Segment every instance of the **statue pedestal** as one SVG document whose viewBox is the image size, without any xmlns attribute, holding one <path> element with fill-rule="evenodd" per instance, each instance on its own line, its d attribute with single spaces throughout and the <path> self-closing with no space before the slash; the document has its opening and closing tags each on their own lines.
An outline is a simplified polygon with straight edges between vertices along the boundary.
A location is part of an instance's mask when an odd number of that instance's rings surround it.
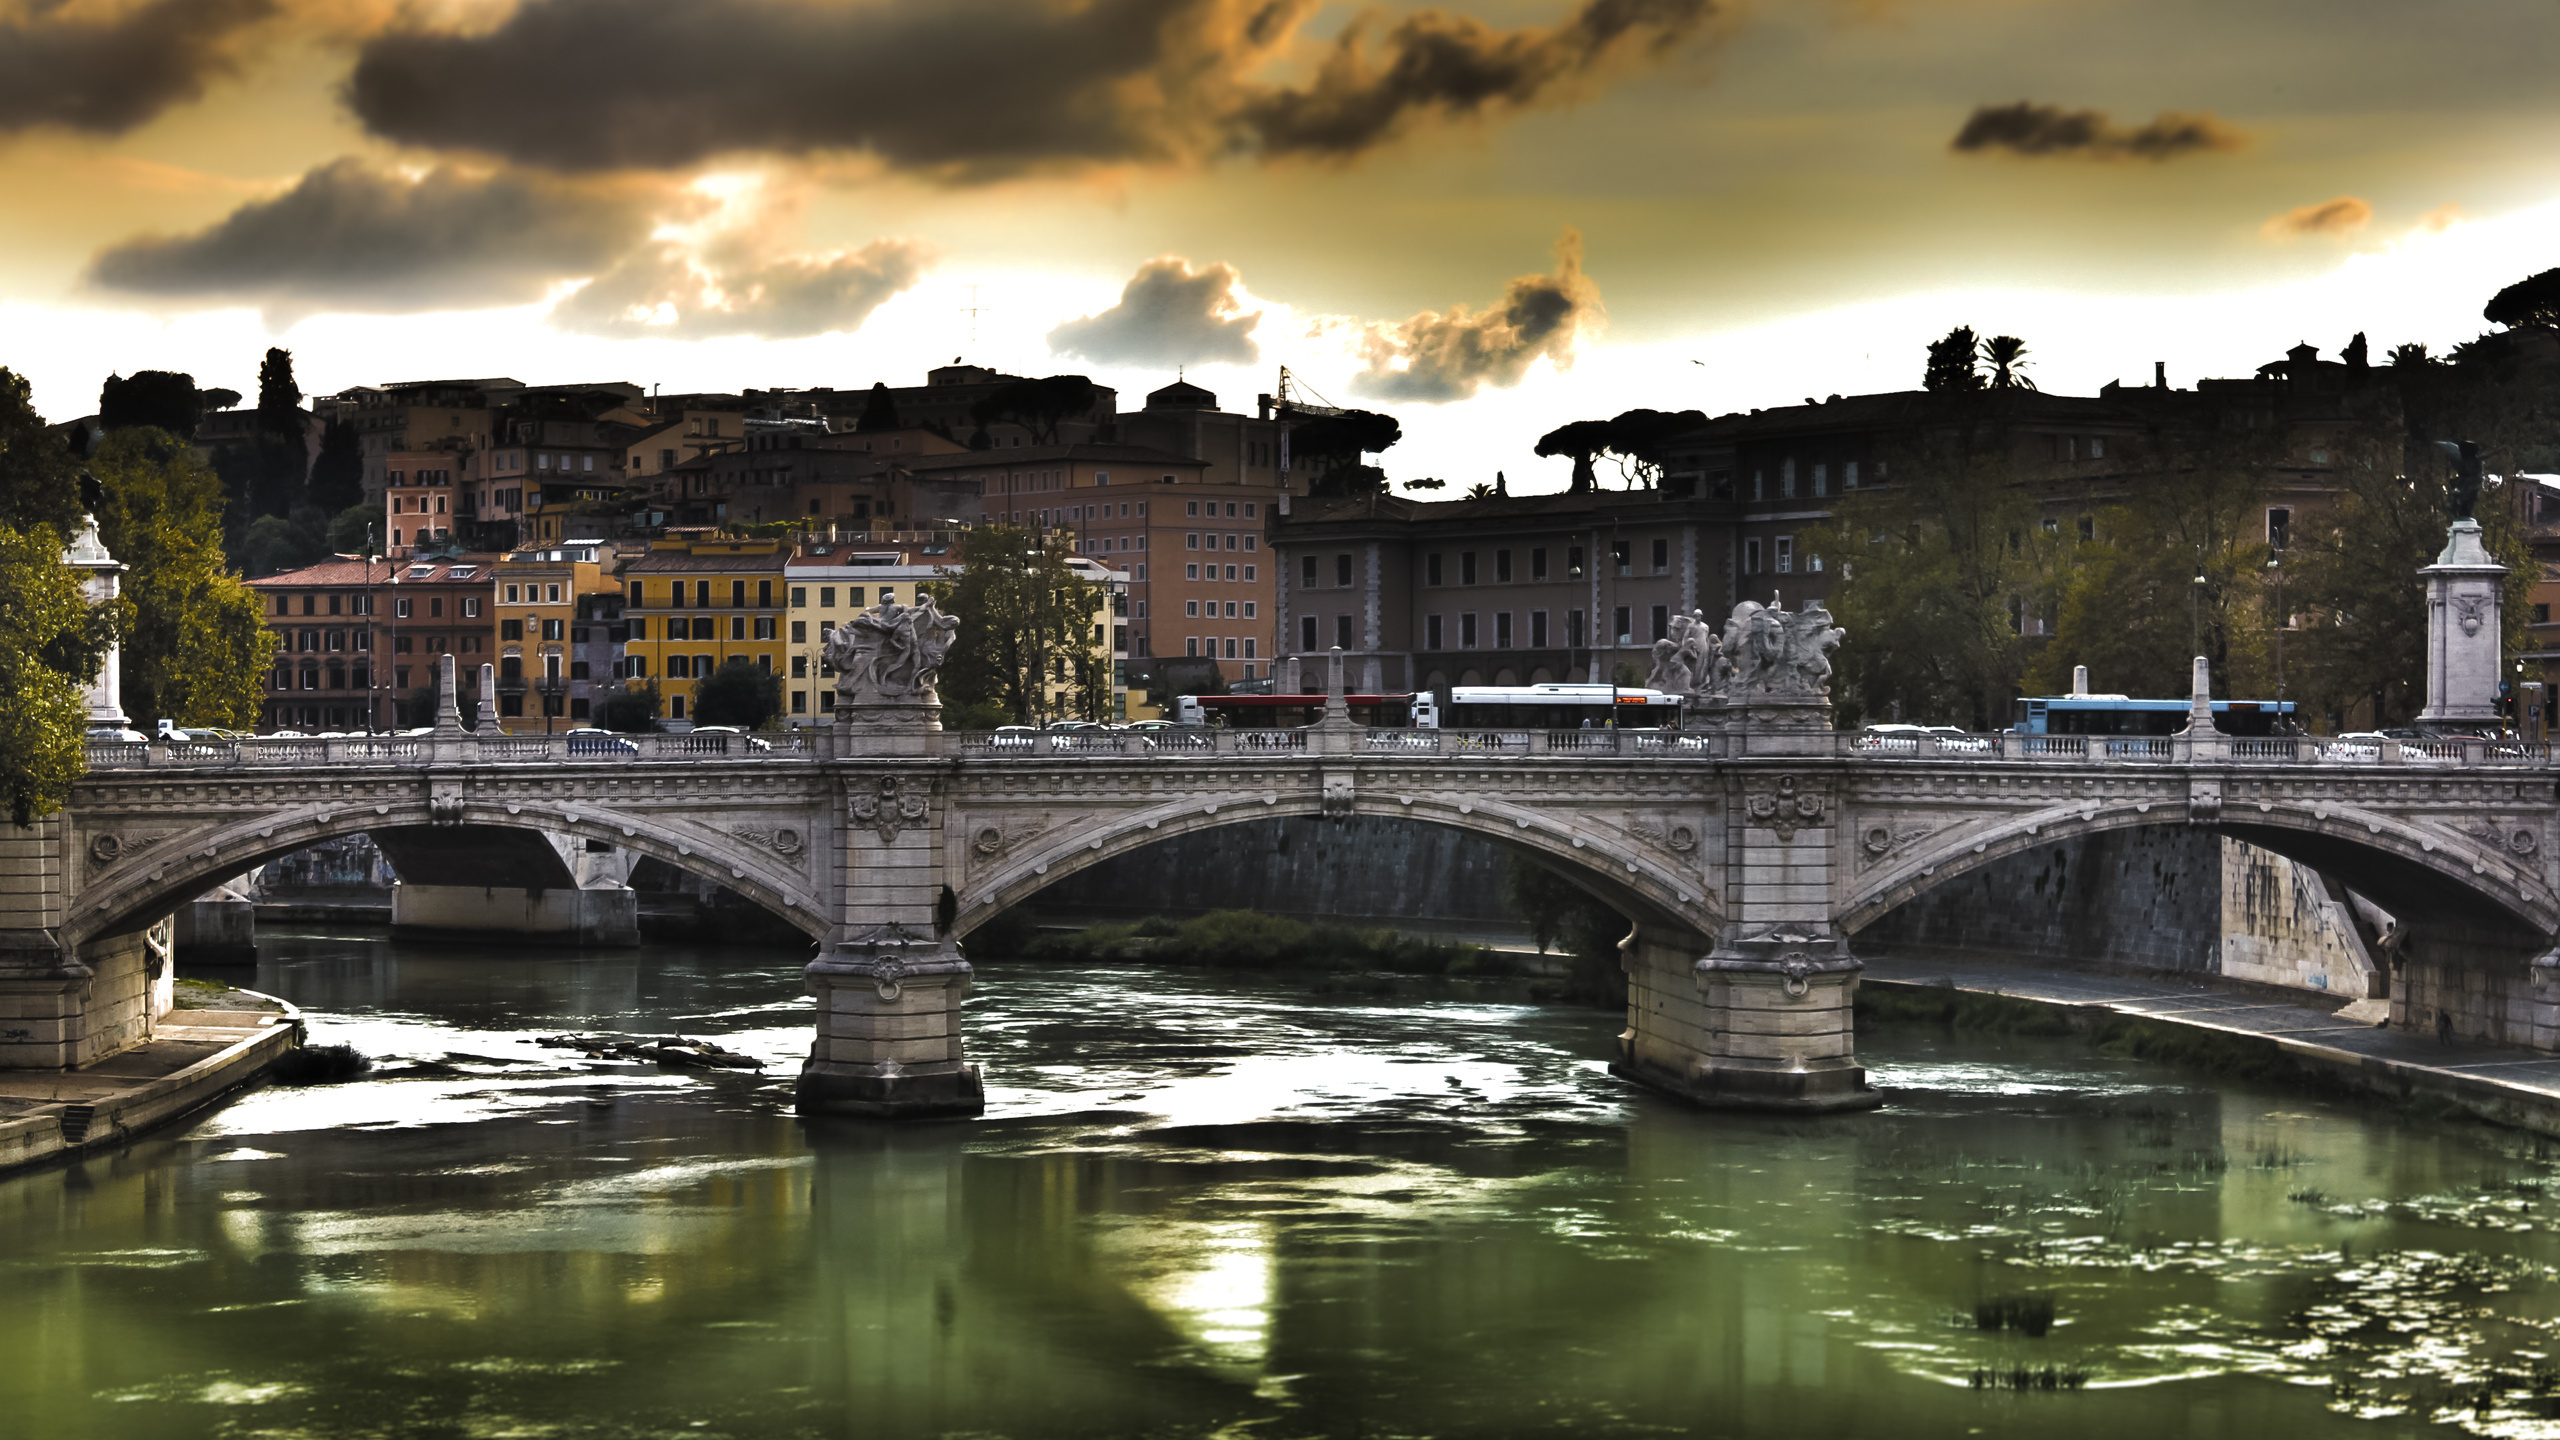
<svg viewBox="0 0 2560 1440">
<path fill-rule="evenodd" d="M 2427 703 L 2417 719 L 2420 725 L 2457 727 L 2496 726 L 2501 722 L 2496 703 L 2502 675 L 2501 600 L 2506 569 L 2487 554 L 2476 519 L 2458 519 L 2451 523 L 2447 545 L 2435 563 L 2418 572 L 2426 581 L 2428 613 Z"/>
<path fill-rule="evenodd" d="M 833 753 L 841 757 L 919 757 L 937 754 L 942 731 L 938 696 L 909 701 L 852 703 L 840 696 L 832 727 Z"/>
</svg>

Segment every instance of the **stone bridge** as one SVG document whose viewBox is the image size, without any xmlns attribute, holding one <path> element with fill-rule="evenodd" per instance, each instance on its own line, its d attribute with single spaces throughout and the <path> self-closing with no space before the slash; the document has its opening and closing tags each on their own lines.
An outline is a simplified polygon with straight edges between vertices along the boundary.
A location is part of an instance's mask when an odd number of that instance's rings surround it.
<svg viewBox="0 0 2560 1440">
<path fill-rule="evenodd" d="M 1372 732 L 1334 715 L 1307 730 L 995 735 L 855 724 L 789 738 L 647 735 L 632 743 L 470 734 L 453 719 L 417 738 L 98 746 L 65 811 L 0 839 L 0 1065 L 75 1066 L 147 1033 L 154 922 L 213 885 L 317 840 L 367 830 L 413 852 L 519 854 L 544 835 L 645 855 L 726 885 L 809 935 L 817 1034 L 799 1089 L 804 1111 L 884 1115 L 974 1113 L 982 1090 L 962 1043 L 966 935 L 989 918 L 1088 864 L 1214 827 L 1273 816 L 1384 816 L 1463 830 L 1535 857 L 1634 919 L 1622 950 L 1631 993 L 1618 1073 L 1701 1103 L 1813 1111 L 1875 1104 L 1855 1056 L 1851 1013 L 1858 930 L 1931 887 L 2025 849 L 2130 826 L 2204 826 L 2327 871 L 2390 909 L 2414 938 L 2403 954 L 2476 969 L 2538 1002 L 2560 919 L 2560 798 L 2547 751 L 2462 741 L 2402 746 L 2227 739 L 2204 725 L 2159 741 L 1983 736 L 1886 745 L 1745 705 L 1687 732 Z"/>
</svg>

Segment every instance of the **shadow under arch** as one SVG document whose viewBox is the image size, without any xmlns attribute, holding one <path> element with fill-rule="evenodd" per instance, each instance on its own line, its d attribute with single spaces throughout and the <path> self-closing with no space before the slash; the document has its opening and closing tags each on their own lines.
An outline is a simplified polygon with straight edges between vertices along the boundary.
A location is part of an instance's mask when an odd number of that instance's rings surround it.
<svg viewBox="0 0 2560 1440">
<path fill-rule="evenodd" d="M 1988 825 L 1956 826 L 1907 850 L 1895 846 L 1857 882 L 1853 899 L 1840 911 L 1840 928 L 1854 935 L 1913 899 L 1992 864 L 2077 839 L 2147 829 L 2190 828 L 2246 842 L 2328 875 L 2369 898 L 2404 923 L 2475 938 L 2525 959 L 2550 948 L 2560 929 L 2560 899 L 2521 858 L 2509 843 L 2493 846 L 2471 833 L 2333 803 L 2250 803 L 2242 815 L 2198 824 L 2180 806 L 2083 806 L 2012 817 Z"/>
<path fill-rule="evenodd" d="M 720 883 L 819 942 L 833 933 L 827 900 L 804 872 L 822 861 L 813 836 L 795 856 L 804 873 L 795 875 L 743 848 L 705 848 L 693 835 L 680 839 L 655 832 L 648 817 L 583 805 L 576 817 L 475 807 L 461 825 L 436 824 L 423 800 L 322 810 L 315 808 L 233 821 L 170 837 L 85 879 L 58 935 L 66 954 L 77 956 L 81 944 L 147 926 L 211 888 L 285 855 L 329 839 L 365 832 L 417 830 L 446 834 L 475 827 L 527 831 L 609 843 Z"/>
<path fill-rule="evenodd" d="M 1636 922 L 1711 939 L 1724 924 L 1720 900 L 1712 887 L 1635 848 L 1602 848 L 1538 812 L 1493 801 L 1427 801 L 1382 794 L 1361 796 L 1332 814 L 1452 829 L 1492 844 L 1505 852 L 1529 856 L 1567 877 Z M 954 933 L 964 938 L 996 915 L 1092 866 L 1190 835 L 1254 822 L 1325 817 L 1328 809 L 1317 799 L 1248 794 L 1229 801 L 1205 802 L 1193 799 L 1085 824 L 1068 824 L 1012 844 L 991 826 L 979 834 L 956 837 L 970 852 L 966 885 L 954 886 L 962 905 Z"/>
</svg>

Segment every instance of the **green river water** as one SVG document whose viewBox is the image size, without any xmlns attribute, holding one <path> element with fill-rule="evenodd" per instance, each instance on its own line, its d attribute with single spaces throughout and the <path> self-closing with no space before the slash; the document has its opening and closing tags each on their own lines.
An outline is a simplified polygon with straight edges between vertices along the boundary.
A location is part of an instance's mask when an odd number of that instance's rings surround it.
<svg viewBox="0 0 2560 1440">
<path fill-rule="evenodd" d="M 2253 1088 L 2059 1042 L 1871 1025 L 1860 1044 L 1889 1109 L 1816 1121 L 1701 1114 L 1630 1089 L 1605 1074 L 1616 1018 L 1467 994 L 1341 995 L 1339 979 L 981 964 L 969 1040 L 988 1077 L 989 1115 L 973 1124 L 803 1126 L 787 1093 L 808 1033 L 793 954 L 658 948 L 610 959 L 471 953 L 308 935 L 269 940 L 253 984 L 305 1006 L 315 1035 L 421 1072 L 332 1087 L 262 1089 L 121 1152 L 0 1182 L 0 1437 L 555 1437 L 2042 1436 L 2560 1435 L 2560 1151 L 2514 1133 Z M 705 1078 L 584 1060 L 533 1042 L 566 1028 L 708 1035 L 772 1061 L 768 1075 Z M 2053 1314 L 2044 1334 L 1978 1328 L 1979 1305 Z"/>
</svg>

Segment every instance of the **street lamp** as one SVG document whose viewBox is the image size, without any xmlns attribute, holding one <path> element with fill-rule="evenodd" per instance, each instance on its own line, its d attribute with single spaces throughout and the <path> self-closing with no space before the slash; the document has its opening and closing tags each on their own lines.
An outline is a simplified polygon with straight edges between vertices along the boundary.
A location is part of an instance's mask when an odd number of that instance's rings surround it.
<svg viewBox="0 0 2560 1440">
<path fill-rule="evenodd" d="M 2189 652 L 2191 656 L 2201 653 L 2200 624 L 2200 601 L 2208 579 L 2200 567 L 2194 576 L 2191 588 L 2191 638 Z"/>
<path fill-rule="evenodd" d="M 566 693 L 567 683 L 563 677 L 555 673 L 547 673 L 534 682 L 533 687 L 542 700 L 546 737 L 552 733 L 552 723 L 559 700 Z"/>
<path fill-rule="evenodd" d="M 2281 564 L 2281 553 L 2270 554 L 2266 567 L 2275 578 L 2278 594 L 2278 607 L 2275 622 L 2275 650 L 2278 673 L 2277 700 L 2279 725 L 2283 722 L 2285 712 L 2283 708 L 2286 690 L 2283 651 L 2283 635 L 2289 624 L 2289 613 L 2284 602 L 2284 570 Z"/>
</svg>

